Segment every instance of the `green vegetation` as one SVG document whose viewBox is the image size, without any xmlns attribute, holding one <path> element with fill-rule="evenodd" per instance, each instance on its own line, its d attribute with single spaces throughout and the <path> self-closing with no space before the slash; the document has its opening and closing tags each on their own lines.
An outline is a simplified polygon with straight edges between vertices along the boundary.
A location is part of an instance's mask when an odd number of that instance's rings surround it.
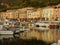
<svg viewBox="0 0 60 45">
<path fill-rule="evenodd" d="M 10 9 L 14 9 L 18 8 L 31 7 L 36 7 L 34 8 L 44 7 L 50 5 L 48 6 L 55 5 L 56 5 L 60 3 L 60 0 L 0 0 L 0 6 L 1 4 L 0 8 L 0 11 L 3 10 L 7 9 L 5 8 Z M 1 7 L 2 5 L 3 7 L 2 9 Z"/>
<path fill-rule="evenodd" d="M 5 11 L 7 8 L 5 5 L 0 5 L 0 11 Z"/>
</svg>

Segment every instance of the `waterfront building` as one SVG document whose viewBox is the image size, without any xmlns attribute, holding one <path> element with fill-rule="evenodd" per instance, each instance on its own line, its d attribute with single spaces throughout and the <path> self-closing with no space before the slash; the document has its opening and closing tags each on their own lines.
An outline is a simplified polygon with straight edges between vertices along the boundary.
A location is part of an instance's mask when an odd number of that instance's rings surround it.
<svg viewBox="0 0 60 45">
<path fill-rule="evenodd" d="M 51 18 L 53 14 L 53 8 L 45 7 L 47 8 L 43 8 L 43 13 L 42 14 L 43 16 L 41 17 L 44 17 L 46 21 L 47 21 L 51 20 L 49 21 L 53 20 Z"/>
<path fill-rule="evenodd" d="M 54 11 L 54 15 L 53 16 L 55 21 L 60 21 L 60 8 L 55 8 Z"/>
<path fill-rule="evenodd" d="M 18 17 L 18 11 L 16 10 L 9 10 L 11 11 L 7 10 L 6 12 L 7 18 L 17 19 Z"/>
<path fill-rule="evenodd" d="M 18 16 L 19 19 L 22 19 L 25 18 L 23 19 L 27 18 L 26 11 L 26 9 L 18 9 L 18 13 L 19 11 Z"/>
<path fill-rule="evenodd" d="M 59 21 L 60 19 L 60 8 L 49 7 L 41 8 L 35 9 L 37 8 L 30 7 L 26 7 L 28 8 L 24 8 L 12 10 L 8 10 L 4 12 L 0 12 L 0 18 L 2 18 L 7 19 L 5 18 L 12 19 L 21 19 L 22 21 L 27 20 L 31 20 L 29 21 L 33 20 L 36 20 L 40 19 L 42 22 L 42 20 L 49 21 L 57 20 L 57 17 Z"/>
<path fill-rule="evenodd" d="M 41 21 L 43 17 L 42 12 L 43 14 L 43 8 L 39 8 L 38 7 L 37 12 L 38 13 L 37 18 L 39 18 Z"/>
<path fill-rule="evenodd" d="M 6 16 L 5 12 L 1 12 L 0 14 L 1 18 L 6 18 L 6 17 L 5 14 Z"/>
<path fill-rule="evenodd" d="M 12 18 L 12 12 L 13 14 L 12 10 L 7 10 L 5 13 L 5 18 Z"/>
<path fill-rule="evenodd" d="M 34 18 L 35 15 L 33 14 L 36 14 L 36 10 L 32 8 L 28 8 L 27 11 L 27 18 Z"/>
</svg>

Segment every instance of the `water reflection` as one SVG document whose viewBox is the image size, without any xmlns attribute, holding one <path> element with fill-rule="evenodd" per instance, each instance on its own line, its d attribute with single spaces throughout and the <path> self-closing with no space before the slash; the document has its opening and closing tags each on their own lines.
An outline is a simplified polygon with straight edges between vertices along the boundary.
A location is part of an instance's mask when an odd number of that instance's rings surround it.
<svg viewBox="0 0 60 45">
<path fill-rule="evenodd" d="M 30 39 L 33 37 L 37 37 L 35 38 L 40 39 L 48 41 L 58 41 L 60 38 L 59 34 L 60 36 L 60 29 L 50 29 L 48 30 L 32 30 L 25 32 L 27 31 L 17 34 L 19 33 L 15 34 L 17 33 L 10 35 L 12 34 L 4 35 L 0 35 L 0 39 L 7 38 L 14 38 L 12 39 L 18 38 L 27 39 L 25 38 Z"/>
</svg>

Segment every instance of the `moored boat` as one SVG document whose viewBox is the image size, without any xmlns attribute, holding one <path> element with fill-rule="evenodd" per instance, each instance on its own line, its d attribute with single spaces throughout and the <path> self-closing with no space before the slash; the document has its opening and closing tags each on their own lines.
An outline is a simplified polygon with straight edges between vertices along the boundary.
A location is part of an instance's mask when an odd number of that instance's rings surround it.
<svg viewBox="0 0 60 45">
<path fill-rule="evenodd" d="M 10 30 L 0 30 L 0 34 L 14 34 L 14 32 Z"/>
</svg>

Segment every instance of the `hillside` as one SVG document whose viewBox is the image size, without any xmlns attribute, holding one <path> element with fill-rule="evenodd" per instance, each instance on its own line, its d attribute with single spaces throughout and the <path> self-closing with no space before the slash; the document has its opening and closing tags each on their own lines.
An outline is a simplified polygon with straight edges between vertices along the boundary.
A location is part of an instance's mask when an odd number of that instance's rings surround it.
<svg viewBox="0 0 60 45">
<path fill-rule="evenodd" d="M 60 0 L 0 0 L 0 11 L 8 9 L 13 9 L 26 7 L 37 7 L 35 8 L 44 7 L 50 5 L 56 5 L 60 3 Z"/>
</svg>

